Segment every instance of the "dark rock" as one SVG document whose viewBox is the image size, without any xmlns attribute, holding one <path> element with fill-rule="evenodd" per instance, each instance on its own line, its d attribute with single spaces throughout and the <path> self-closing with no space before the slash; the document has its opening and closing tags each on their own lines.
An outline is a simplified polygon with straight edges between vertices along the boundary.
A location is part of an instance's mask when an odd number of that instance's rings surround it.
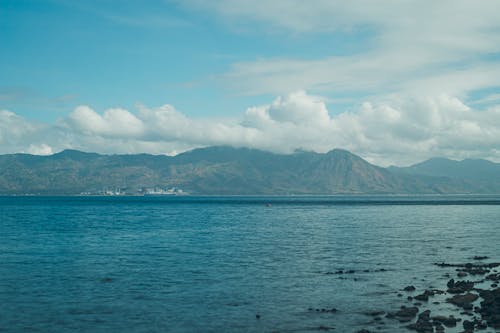
<svg viewBox="0 0 500 333">
<path fill-rule="evenodd" d="M 397 319 L 401 322 L 406 322 L 410 321 L 416 316 L 418 312 L 418 308 L 416 307 L 408 307 L 402 306 L 401 309 L 394 314 L 396 318 Z"/>
<path fill-rule="evenodd" d="M 258 314 L 255 315 L 256 319 L 260 319 L 262 317 Z"/>
<path fill-rule="evenodd" d="M 470 291 L 474 286 L 474 282 L 468 281 L 459 281 L 455 282 L 454 279 L 452 279 L 448 281 L 447 285 L 448 289 L 447 292 L 449 293 L 456 294 L 463 293 L 467 291 Z"/>
<path fill-rule="evenodd" d="M 464 320 L 463 325 L 464 329 L 467 330 L 471 331 L 473 330 L 475 326 L 474 322 L 468 321 L 469 320 Z"/>
<path fill-rule="evenodd" d="M 480 295 L 483 299 L 480 304 L 481 308 L 479 311 L 483 320 L 485 320 L 491 326 L 496 329 L 500 329 L 500 288 L 490 290 L 483 290 L 479 291 Z"/>
<path fill-rule="evenodd" d="M 479 322 L 480 323 L 476 323 L 476 327 L 477 329 L 482 330 L 487 329 L 488 326 L 485 323 Z"/>
<path fill-rule="evenodd" d="M 309 308 L 308 311 L 312 311 L 324 313 L 335 313 L 339 311 L 335 308 L 328 309 L 324 308 L 318 309 L 320 308 L 313 309 L 315 308 Z"/>
<path fill-rule="evenodd" d="M 409 292 L 414 291 L 417 289 L 412 285 L 408 286 L 407 285 L 404 289 L 403 287 L 403 290 Z"/>
<path fill-rule="evenodd" d="M 424 293 L 420 294 L 421 295 L 417 295 L 414 297 L 416 300 L 423 301 L 428 301 L 429 296 L 433 296 L 435 293 L 434 291 L 430 290 L 425 290 Z"/>
<path fill-rule="evenodd" d="M 489 259 L 489 257 L 487 256 L 475 256 L 471 259 L 476 260 L 482 260 Z"/>
<path fill-rule="evenodd" d="M 320 325 L 317 329 L 317 330 L 322 331 L 328 331 L 333 329 L 335 328 L 323 325 Z"/>
<path fill-rule="evenodd" d="M 446 317 L 446 316 L 439 315 L 439 316 L 432 317 L 433 322 L 435 323 L 442 324 L 447 327 L 455 327 L 459 319 L 457 319 L 453 316 Z"/>
<path fill-rule="evenodd" d="M 465 313 L 470 316 L 474 315 L 470 312 L 470 309 L 471 311 L 473 307 L 472 304 L 465 304 L 461 307 L 463 307 L 463 309 L 469 311 L 467 312 Z"/>
<path fill-rule="evenodd" d="M 500 281 L 500 274 L 488 274 L 490 275 L 486 276 L 486 279 L 489 280 L 493 281 L 498 282 Z"/>
<path fill-rule="evenodd" d="M 385 314 L 385 311 L 367 311 L 369 312 L 365 312 L 364 314 L 370 316 L 374 316 L 372 317 L 383 315 Z"/>
<path fill-rule="evenodd" d="M 434 327 L 430 321 L 430 310 L 426 310 L 419 314 L 418 318 L 416 322 L 416 323 L 408 325 L 407 328 L 414 330 L 420 333 L 433 333 L 434 331 Z"/>
<path fill-rule="evenodd" d="M 437 332 L 444 332 L 445 330 L 444 326 L 442 324 L 438 323 L 434 325 L 436 333 Z"/>
<path fill-rule="evenodd" d="M 460 295 L 455 295 L 452 297 L 447 299 L 446 301 L 453 304 L 463 308 L 466 309 L 472 309 L 472 305 L 471 303 L 478 299 L 478 295 L 470 293 L 466 293 L 468 294 Z"/>
</svg>

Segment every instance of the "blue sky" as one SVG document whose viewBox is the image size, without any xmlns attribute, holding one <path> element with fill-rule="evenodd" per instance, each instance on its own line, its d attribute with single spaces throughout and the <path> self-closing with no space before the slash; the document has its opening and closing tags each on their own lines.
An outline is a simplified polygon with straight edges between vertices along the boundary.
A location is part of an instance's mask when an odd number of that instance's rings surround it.
<svg viewBox="0 0 500 333">
<path fill-rule="evenodd" d="M 247 146 L 281 152 L 290 152 L 297 148 L 325 151 L 338 147 L 349 149 L 374 162 L 383 164 L 406 163 L 437 155 L 455 158 L 480 157 L 499 161 L 500 123 L 500 23 L 497 17 L 500 7 L 497 1 L 383 1 L 379 0 L 329 1 L 270 0 L 261 2 L 242 0 L 128 1 L 0 0 L 0 152 L 52 153 L 67 148 L 113 153 L 147 152 L 173 154 L 190 148 L 215 144 Z"/>
<path fill-rule="evenodd" d="M 159 105 L 168 102 L 189 115 L 227 116 L 245 109 L 248 105 L 266 101 L 274 96 L 265 93 L 249 96 L 243 91 L 233 91 L 221 78 L 231 67 L 232 63 L 271 57 L 296 57 L 302 59 L 311 59 L 333 54 L 344 54 L 364 47 L 362 42 L 365 32 L 322 34 L 289 34 L 281 31 L 271 32 L 262 27 L 232 28 L 229 23 L 192 8 L 165 1 L 87 1 L 78 3 L 74 1 L 2 0 L 2 16 L 1 23 L 3 45 L 8 46 L 0 55 L 1 87 L 3 95 L 13 95 L 2 101 L 3 106 L 26 116 L 43 120 L 52 120 L 75 105 L 89 104 L 98 109 L 117 107 L 133 108 L 136 103 Z"/>
</svg>

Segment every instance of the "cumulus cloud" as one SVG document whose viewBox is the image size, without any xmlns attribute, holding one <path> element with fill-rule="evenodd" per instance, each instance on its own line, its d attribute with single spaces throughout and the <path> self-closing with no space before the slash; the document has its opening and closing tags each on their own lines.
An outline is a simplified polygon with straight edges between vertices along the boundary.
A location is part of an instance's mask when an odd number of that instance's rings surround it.
<svg viewBox="0 0 500 333">
<path fill-rule="evenodd" d="M 135 115 L 124 109 L 116 108 L 106 110 L 102 116 L 87 106 L 79 106 L 72 112 L 68 118 L 69 123 L 85 133 L 106 136 L 139 136 L 144 130 L 142 121 L 138 119 Z"/>
<path fill-rule="evenodd" d="M 48 154 L 67 148 L 71 148 L 104 153 L 140 153 L 173 154 L 197 147 L 216 145 L 229 145 L 239 147 L 251 147 L 283 153 L 290 153 L 297 149 L 303 149 L 325 152 L 335 148 L 347 149 L 373 162 L 384 165 L 393 164 L 409 164 L 435 156 L 443 156 L 460 159 L 470 157 L 485 158 L 500 161 L 500 151 L 497 146 L 500 141 L 500 106 L 479 110 L 472 108 L 456 97 L 444 94 L 435 97 L 425 98 L 395 96 L 384 101 L 366 101 L 353 110 L 337 113 L 329 112 L 324 98 L 297 91 L 277 98 L 268 104 L 250 107 L 237 118 L 225 119 L 209 119 L 188 117 L 169 104 L 152 109 L 141 105 L 136 112 L 119 109 L 110 109 L 100 113 L 87 106 L 79 106 L 67 116 L 53 124 L 35 124 L 9 111 L 0 111 L 0 146 L 4 152 L 27 152 L 37 154 Z"/>
<path fill-rule="evenodd" d="M 41 144 L 30 144 L 26 152 L 33 155 L 50 155 L 54 153 L 52 149 L 53 148 L 48 145 L 43 143 Z"/>
</svg>

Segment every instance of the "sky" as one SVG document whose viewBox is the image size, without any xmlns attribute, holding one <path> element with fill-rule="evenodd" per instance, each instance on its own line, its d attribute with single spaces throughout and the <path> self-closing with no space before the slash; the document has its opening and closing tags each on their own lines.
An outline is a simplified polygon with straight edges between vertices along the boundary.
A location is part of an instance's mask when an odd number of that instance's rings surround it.
<svg viewBox="0 0 500 333">
<path fill-rule="evenodd" d="M 342 147 L 378 165 L 407 165 L 437 156 L 455 159 L 482 158 L 500 162 L 500 1 L 494 0 L 399 0 L 310 0 L 218 0 L 82 1 L 60 0 L 0 0 L 0 153 L 26 153 L 46 155 L 69 149 L 115 154 L 146 153 L 174 155 L 193 148 L 216 145 L 256 148 L 281 153 L 291 153 L 297 149 L 324 152 Z"/>
</svg>

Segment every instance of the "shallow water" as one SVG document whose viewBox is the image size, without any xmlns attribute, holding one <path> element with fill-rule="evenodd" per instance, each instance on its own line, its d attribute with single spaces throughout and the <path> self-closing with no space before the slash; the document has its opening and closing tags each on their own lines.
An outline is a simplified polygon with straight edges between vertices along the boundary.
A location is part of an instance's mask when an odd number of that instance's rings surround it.
<svg viewBox="0 0 500 333">
<path fill-rule="evenodd" d="M 362 328 L 375 329 L 375 325 L 365 311 L 396 309 L 407 300 L 397 296 L 398 290 L 412 283 L 419 291 L 431 287 L 442 288 L 447 283 L 442 274 L 454 271 L 433 266 L 434 262 L 470 262 L 473 255 L 485 255 L 500 262 L 500 197 L 370 197 L 6 197 L 0 198 L 0 332 L 11 332 L 300 332 L 317 331 L 320 326 L 335 327 L 336 332 L 354 332 Z M 379 331 L 401 333 L 400 323 L 385 320 Z M 338 313 L 318 313 L 308 308 L 338 308 Z M 353 274 L 330 274 L 339 270 L 355 270 Z M 450 305 L 442 304 L 441 310 L 451 309 Z"/>
</svg>

